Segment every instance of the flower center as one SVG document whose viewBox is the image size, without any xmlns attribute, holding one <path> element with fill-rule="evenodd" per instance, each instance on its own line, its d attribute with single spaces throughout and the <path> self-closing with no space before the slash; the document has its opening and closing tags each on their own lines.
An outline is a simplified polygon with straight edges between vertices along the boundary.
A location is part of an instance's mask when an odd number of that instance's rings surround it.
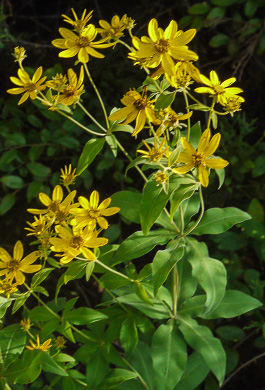
<svg viewBox="0 0 265 390">
<path fill-rule="evenodd" d="M 146 105 L 144 100 L 142 99 L 137 99 L 133 104 L 134 107 L 139 110 L 139 111 L 144 109 Z"/>
<path fill-rule="evenodd" d="M 70 241 L 70 246 L 76 249 L 80 249 L 80 247 L 82 247 L 84 243 L 84 239 L 80 236 L 73 236 Z"/>
<path fill-rule="evenodd" d="M 205 165 L 205 156 L 201 153 L 195 152 L 197 153 L 192 156 L 193 162 L 195 166 L 195 167 L 199 167 L 201 165 Z"/>
<path fill-rule="evenodd" d="M 86 47 L 90 46 L 91 41 L 90 40 L 90 39 L 85 36 L 81 36 L 77 39 L 76 43 L 78 47 L 83 48 L 81 47 Z"/>
<path fill-rule="evenodd" d="M 89 216 L 90 217 L 94 219 L 95 219 L 101 216 L 101 214 L 99 210 L 89 210 L 88 214 Z"/>
<path fill-rule="evenodd" d="M 48 211 L 52 213 L 56 213 L 60 211 L 59 206 L 57 201 L 53 201 L 49 204 L 48 209 Z"/>
<path fill-rule="evenodd" d="M 9 273 L 10 272 L 16 272 L 20 267 L 20 261 L 15 259 L 13 259 L 8 262 L 7 263 L 7 267 L 6 267 Z"/>
<path fill-rule="evenodd" d="M 32 83 L 29 83 L 27 84 L 25 89 L 30 92 L 31 92 L 36 90 L 36 84 L 31 82 Z"/>
<path fill-rule="evenodd" d="M 215 85 L 213 85 L 213 88 L 216 93 L 217 94 L 221 94 L 225 93 L 225 91 L 224 87 L 223 87 L 219 84 Z"/>
<path fill-rule="evenodd" d="M 159 53 L 163 53 L 167 52 L 170 46 L 169 44 L 169 40 L 167 39 L 160 39 L 154 44 L 155 48 Z"/>
</svg>

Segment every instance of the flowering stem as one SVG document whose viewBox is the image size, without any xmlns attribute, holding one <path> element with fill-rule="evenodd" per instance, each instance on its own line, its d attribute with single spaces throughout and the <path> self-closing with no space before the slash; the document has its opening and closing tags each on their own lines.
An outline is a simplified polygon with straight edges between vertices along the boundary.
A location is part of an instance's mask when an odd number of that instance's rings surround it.
<svg viewBox="0 0 265 390">
<path fill-rule="evenodd" d="M 173 281 L 172 285 L 172 289 L 173 307 L 173 314 L 176 319 L 177 316 L 177 308 L 178 294 L 178 290 L 179 278 L 178 274 L 177 265 L 175 265 L 172 271 L 172 277 Z"/>
<path fill-rule="evenodd" d="M 211 120 L 212 118 L 212 114 L 214 110 L 213 109 L 216 101 L 216 97 L 214 97 L 212 103 L 210 110 L 208 119 L 207 128 L 210 128 Z"/>
<path fill-rule="evenodd" d="M 183 88 L 183 95 L 185 100 L 187 113 L 189 113 L 190 112 L 188 98 L 186 91 Z M 190 137 L 191 121 L 189 116 L 188 121 L 187 137 L 187 141 L 189 142 Z"/>
<path fill-rule="evenodd" d="M 105 133 L 107 132 L 107 129 L 106 129 L 91 115 L 80 102 L 77 103 L 79 106 L 92 121 Z"/>
<path fill-rule="evenodd" d="M 85 70 L 86 72 L 90 82 L 97 96 L 99 101 L 102 108 L 103 113 L 105 118 L 107 129 L 109 128 L 109 124 L 108 117 L 105 107 L 104 103 L 98 90 L 92 78 L 88 69 L 87 64 L 84 64 Z"/>
<path fill-rule="evenodd" d="M 137 281 L 133 279 L 132 279 L 121 273 L 107 266 L 103 263 L 98 260 L 95 260 L 95 263 L 99 264 L 101 266 L 111 272 L 131 282 L 135 283 Z"/>
<path fill-rule="evenodd" d="M 125 42 L 121 40 L 118 40 L 116 41 L 126 47 L 129 51 L 133 51 L 133 48 L 131 47 Z"/>
<path fill-rule="evenodd" d="M 201 211 L 198 219 L 194 225 L 185 233 L 184 232 L 183 236 L 187 236 L 188 235 L 197 227 L 201 220 L 204 213 L 204 204 L 202 190 L 202 186 L 199 187 L 199 192 L 201 207 Z"/>
<path fill-rule="evenodd" d="M 106 134 L 99 133 L 87 128 L 87 127 L 83 125 L 79 122 L 73 118 L 69 116 L 63 112 L 58 110 L 57 112 L 71 121 L 86 131 L 94 135 L 100 136 L 104 136 Z"/>
</svg>

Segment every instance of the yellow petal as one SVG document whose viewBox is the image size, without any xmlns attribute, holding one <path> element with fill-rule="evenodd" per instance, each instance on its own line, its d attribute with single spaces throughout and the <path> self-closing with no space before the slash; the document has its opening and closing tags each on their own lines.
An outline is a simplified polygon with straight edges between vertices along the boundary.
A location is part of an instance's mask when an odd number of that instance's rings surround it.
<svg viewBox="0 0 265 390">
<path fill-rule="evenodd" d="M 61 201 L 63 198 L 63 191 L 61 186 L 59 185 L 57 185 L 54 189 L 53 191 L 52 198 L 53 201 L 61 202 Z"/>
<path fill-rule="evenodd" d="M 101 203 L 98 207 L 98 210 L 102 210 L 107 208 L 111 202 L 111 198 L 108 198 L 106 199 L 102 202 Z"/>
<path fill-rule="evenodd" d="M 222 134 L 218 133 L 214 135 L 206 148 L 205 147 L 204 153 L 205 157 L 209 157 L 210 156 L 215 152 L 219 145 L 221 137 L 221 135 Z"/>
<path fill-rule="evenodd" d="M 90 207 L 94 209 L 96 209 L 98 207 L 99 199 L 99 193 L 97 191 L 93 191 L 91 195 L 90 196 Z"/>
<path fill-rule="evenodd" d="M 33 76 L 32 78 L 32 82 L 35 83 L 39 80 L 42 74 L 42 66 L 40 66 L 36 71 Z"/>
<path fill-rule="evenodd" d="M 212 83 L 213 84 L 215 85 L 220 83 L 219 80 L 219 78 L 216 72 L 215 71 L 211 71 L 210 74 L 210 79 Z"/>
<path fill-rule="evenodd" d="M 89 209 L 89 204 L 88 199 L 84 198 L 86 197 L 81 196 L 77 198 L 79 199 L 78 200 L 82 208 L 83 207 L 85 209 Z M 77 209 L 78 213 L 80 209 Z M 71 210 L 71 212 L 74 212 L 74 210 Z"/>
<path fill-rule="evenodd" d="M 17 241 L 14 247 L 13 252 L 13 258 L 17 260 L 21 260 L 23 256 L 23 252 L 24 252 L 22 243 L 21 241 Z"/>
<path fill-rule="evenodd" d="M 199 153 L 204 153 L 205 148 L 208 146 L 210 140 L 211 134 L 210 130 L 208 127 L 203 133 L 200 138 L 198 146 L 198 149 L 197 149 Z"/>
<path fill-rule="evenodd" d="M 181 143 L 183 147 L 186 152 L 187 153 L 192 156 L 192 155 L 196 154 L 196 150 L 192 147 L 185 137 L 181 137 Z"/>
<path fill-rule="evenodd" d="M 36 261 L 39 256 L 39 255 L 38 251 L 35 251 L 31 253 L 24 258 L 21 262 L 21 267 L 22 265 L 21 269 L 23 266 L 27 266 L 31 264 Z"/>
<path fill-rule="evenodd" d="M 188 164 L 187 164 L 181 167 L 173 168 L 175 169 L 171 170 L 177 173 L 183 174 L 189 172 L 193 167 L 194 169 L 194 164 L 193 162 Z"/>
<path fill-rule="evenodd" d="M 189 154 L 181 152 L 177 160 L 177 162 L 182 163 L 192 163 L 193 159 L 192 161 L 192 156 L 189 155 Z"/>
<path fill-rule="evenodd" d="M 171 20 L 171 21 L 169 25 L 165 30 L 164 37 L 166 39 L 173 39 L 176 34 L 178 30 L 178 26 L 176 22 L 177 21 Z"/>
<path fill-rule="evenodd" d="M 209 158 L 207 159 L 206 160 L 206 165 L 210 168 L 216 169 L 220 169 L 226 167 L 229 163 L 229 162 L 223 159 L 217 158 Z"/>
<path fill-rule="evenodd" d="M 153 42 L 156 42 L 159 37 L 158 36 L 157 30 L 158 26 L 157 20 L 154 18 L 149 22 L 148 27 L 148 33 Z"/>
<path fill-rule="evenodd" d="M 135 129 L 132 134 L 132 136 L 134 136 L 138 134 L 143 128 L 145 124 L 146 120 L 146 115 L 144 110 L 140 111 L 136 118 L 136 124 Z"/>
<path fill-rule="evenodd" d="M 203 187 L 207 187 L 209 183 L 209 179 L 208 174 L 206 168 L 202 165 L 201 164 L 198 168 L 198 176 L 199 180 L 201 183 Z"/>
<path fill-rule="evenodd" d="M 101 214 L 104 216 L 110 216 L 115 214 L 119 212 L 120 210 L 120 208 L 118 207 L 111 207 L 107 209 L 101 211 Z"/>
<path fill-rule="evenodd" d="M 221 86 L 225 88 L 229 86 L 235 82 L 237 80 L 235 79 L 237 78 L 234 77 L 230 78 L 221 83 Z"/>
<path fill-rule="evenodd" d="M 106 219 L 102 217 L 98 217 L 97 220 L 97 221 L 99 225 L 102 229 L 107 229 L 108 227 L 108 223 Z M 91 245 L 89 241 L 89 245 L 91 248 Z M 100 245 L 96 245 L 95 247 L 99 246 Z M 106 244 L 101 244 L 104 245 Z"/>
</svg>

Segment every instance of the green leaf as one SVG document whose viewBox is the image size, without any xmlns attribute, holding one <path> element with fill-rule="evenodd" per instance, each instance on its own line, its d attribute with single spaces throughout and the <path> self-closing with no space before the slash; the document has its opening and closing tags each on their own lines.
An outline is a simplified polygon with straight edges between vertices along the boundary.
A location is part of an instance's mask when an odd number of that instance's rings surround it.
<svg viewBox="0 0 265 390">
<path fill-rule="evenodd" d="M 86 280 L 87 281 L 89 280 L 93 272 L 95 265 L 95 263 L 93 262 L 88 262 L 85 270 Z"/>
<path fill-rule="evenodd" d="M 1 296 L 0 297 L 0 318 L 1 318 L 5 315 L 7 308 L 11 305 L 13 301 L 10 299 L 5 298 Z"/>
<path fill-rule="evenodd" d="M 248 0 L 245 4 L 244 11 L 245 15 L 250 18 L 252 18 L 256 12 L 258 8 L 259 7 L 258 2 L 252 0 Z M 263 5 L 264 7 L 264 4 Z"/>
<path fill-rule="evenodd" d="M 99 154 L 103 147 L 105 140 L 105 138 L 101 138 L 99 139 L 92 139 L 88 141 L 84 147 L 84 148 L 78 162 L 77 171 L 77 175 L 79 175 L 91 164 L 95 157 Z"/>
<path fill-rule="evenodd" d="M 238 341 L 243 339 L 246 335 L 242 328 L 241 328 L 237 326 L 227 325 L 228 326 L 223 326 L 219 327 L 215 330 L 218 336 L 222 339 L 227 341 L 238 342 Z"/>
<path fill-rule="evenodd" d="M 116 139 L 112 134 L 110 135 L 109 135 L 105 137 L 106 141 L 110 148 L 114 156 L 117 157 L 117 144 Z"/>
<path fill-rule="evenodd" d="M 252 216 L 252 220 L 256 222 L 264 223 L 264 210 L 261 204 L 258 200 L 259 199 L 253 198 L 248 207 L 248 213 Z"/>
<path fill-rule="evenodd" d="M 0 162 L 0 166 L 4 167 L 3 168 L 8 164 L 18 157 L 18 154 L 16 149 L 12 149 L 5 152 L 1 155 Z"/>
<path fill-rule="evenodd" d="M 48 310 L 46 307 L 42 306 L 36 306 L 31 310 L 29 314 L 29 318 L 33 321 L 48 321 L 57 319 L 57 316 Z"/>
<path fill-rule="evenodd" d="M 115 388 L 122 383 L 131 379 L 138 377 L 138 374 L 134 372 L 119 368 L 115 368 L 111 370 L 111 371 L 107 376 L 105 380 L 102 382 L 101 387 L 103 389 L 113 389 Z"/>
<path fill-rule="evenodd" d="M 196 149 L 198 149 L 197 148 L 202 131 L 201 130 L 201 125 L 199 121 L 193 125 L 190 130 L 190 139 L 189 141 L 192 146 Z M 187 137 L 188 132 L 186 130 L 181 133 L 182 135 Z"/>
<path fill-rule="evenodd" d="M 204 311 L 206 298 L 205 295 L 197 295 L 199 296 L 194 296 L 189 299 L 186 300 L 181 306 L 178 313 L 183 316 L 187 316 L 192 318 L 200 316 L 202 316 Z"/>
<path fill-rule="evenodd" d="M 209 369 L 207 365 L 203 359 L 202 359 L 200 354 L 196 352 L 193 352 L 188 358 L 186 367 L 184 371 L 183 375 L 174 390 L 192 390 L 196 388 L 200 385 L 208 374 L 209 373 Z"/>
<path fill-rule="evenodd" d="M 88 389 L 92 389 L 94 388 L 96 389 L 101 382 L 109 371 L 108 367 L 109 365 L 102 355 L 100 349 L 93 354 L 93 358 L 91 358 L 86 368 L 87 381 Z"/>
<path fill-rule="evenodd" d="M 42 283 L 42 281 L 46 279 L 50 273 L 55 269 L 53 268 L 45 268 L 36 273 L 33 277 L 31 281 L 31 287 L 32 289 Z"/>
<path fill-rule="evenodd" d="M 0 340 L 1 352 L 1 356 L 3 360 L 7 359 L 8 355 L 12 356 L 19 355 L 21 354 L 25 346 L 26 342 L 26 334 L 22 329 L 20 324 L 12 324 L 14 325 L 7 326 L 1 330 L 0 331 Z"/>
<path fill-rule="evenodd" d="M 23 354 L 22 358 L 9 365 L 5 374 L 5 377 L 12 383 L 26 384 L 34 382 L 40 374 L 42 369 L 41 364 L 41 356 L 43 351 L 38 350 L 34 350 L 30 351 L 25 350 Z"/>
<path fill-rule="evenodd" d="M 210 11 L 210 7 L 209 6 L 206 2 L 202 2 L 204 3 L 199 3 L 195 4 L 188 9 L 188 13 L 194 15 L 202 15 L 208 13 Z"/>
<path fill-rule="evenodd" d="M 152 344 L 152 356 L 155 375 L 156 389 L 159 390 L 172 390 L 180 379 L 185 369 L 187 358 L 187 346 L 176 326 L 172 320 L 165 325 L 161 325 L 154 334 Z"/>
<path fill-rule="evenodd" d="M 218 34 L 214 36 L 213 36 L 210 41 L 209 44 L 211 47 L 216 48 L 222 46 L 227 45 L 230 39 L 230 37 L 228 35 L 224 34 Z"/>
<path fill-rule="evenodd" d="M 156 101 L 155 105 L 156 109 L 161 110 L 165 109 L 170 106 L 173 102 L 174 101 L 176 92 L 164 92 L 160 94 L 160 95 Z"/>
<path fill-rule="evenodd" d="M 228 207 L 223 209 L 219 208 L 213 208 L 206 211 L 199 224 L 191 233 L 196 235 L 209 234 L 218 234 L 223 232 L 229 229 L 234 225 L 247 220 L 251 219 L 251 217 L 248 213 L 244 212 L 237 208 L 233 207 Z"/>
<path fill-rule="evenodd" d="M 208 319 L 225 318 L 229 318 L 236 317 L 249 311 L 257 308 L 263 305 L 262 303 L 256 299 L 240 291 L 232 290 L 227 290 L 224 297 L 222 301 L 215 311 L 214 311 L 202 317 Z"/>
<path fill-rule="evenodd" d="M 109 318 L 106 315 L 98 311 L 89 308 L 83 307 L 81 307 L 65 314 L 64 316 L 65 320 L 66 320 L 75 325 L 85 325 L 89 324 Z"/>
<path fill-rule="evenodd" d="M 225 169 L 223 168 L 219 169 L 218 169 L 215 171 L 217 175 L 219 180 L 219 184 L 218 189 L 219 190 L 223 184 L 225 179 Z"/>
<path fill-rule="evenodd" d="M 223 7 L 215 7 L 208 13 L 207 18 L 208 20 L 213 19 L 222 19 L 224 16 L 226 12 L 226 9 Z"/>
<path fill-rule="evenodd" d="M 193 239 L 187 239 L 187 258 L 192 267 L 192 274 L 196 279 L 206 293 L 207 298 L 205 304 L 205 314 L 216 309 L 216 308 L 221 302 L 225 294 L 227 279 L 225 266 L 222 262 L 208 257 L 208 252 L 207 247 L 205 243 L 200 243 Z"/>
<path fill-rule="evenodd" d="M 141 341 L 140 340 L 137 346 L 132 352 L 130 355 L 130 362 L 132 365 L 142 377 L 150 390 L 155 390 L 154 379 L 154 371 L 152 362 L 151 351 L 149 345 Z M 134 386 L 133 390 L 139 389 L 135 387 Z"/>
<path fill-rule="evenodd" d="M 35 176 L 43 178 L 49 176 L 50 172 L 51 174 L 51 169 L 48 167 L 47 167 L 40 163 L 36 162 L 30 162 L 26 165 L 30 172 Z"/>
<path fill-rule="evenodd" d="M 0 215 L 4 215 L 6 212 L 12 208 L 16 201 L 16 197 L 15 194 L 7 194 L 2 198 L 0 206 Z"/>
<path fill-rule="evenodd" d="M 56 359 L 52 359 L 48 353 L 43 351 L 41 351 L 41 363 L 44 371 L 58 375 L 63 376 L 61 377 L 68 376 L 68 375 L 67 371 L 60 366 L 55 360 Z"/>
<path fill-rule="evenodd" d="M 111 207 L 120 207 L 120 214 L 125 217 L 130 221 L 137 223 L 140 223 L 140 203 L 142 195 L 138 192 L 126 191 L 121 191 L 116 193 L 111 196 L 112 201 L 111 203 Z"/>
<path fill-rule="evenodd" d="M 2 178 L 0 180 L 4 185 L 12 189 L 19 189 L 23 187 L 24 186 L 24 182 L 23 179 L 18 176 L 13 175 L 9 175 Z"/>
<path fill-rule="evenodd" d="M 171 203 L 170 208 L 170 215 L 171 221 L 172 221 L 176 211 L 184 200 L 191 198 L 198 186 L 197 184 L 186 184 L 188 185 L 183 185 L 174 191 L 173 195 L 172 195 L 170 203 Z"/>
<path fill-rule="evenodd" d="M 156 245 L 160 245 L 164 244 L 174 237 L 173 233 L 163 229 L 159 229 L 154 231 L 149 232 L 148 236 L 146 236 L 140 231 L 135 233 L 130 236 L 121 244 L 111 260 L 111 266 L 118 264 L 122 262 L 127 263 L 133 259 L 138 258 L 151 251 Z"/>
<path fill-rule="evenodd" d="M 155 256 L 153 262 L 153 272 L 154 292 L 155 297 L 159 289 L 166 280 L 170 272 L 179 260 L 183 257 L 184 253 L 184 247 L 181 242 L 177 242 L 174 246 L 162 251 L 158 251 Z"/>
<path fill-rule="evenodd" d="M 38 196 L 38 195 L 41 191 L 43 187 L 43 184 L 39 181 L 37 181 L 38 179 L 31 181 L 28 187 L 27 192 L 27 200 L 30 202 L 33 198 Z"/>
<path fill-rule="evenodd" d="M 184 226 L 186 226 L 190 221 L 191 217 L 198 213 L 198 212 L 200 208 L 200 201 L 198 192 L 196 192 L 192 197 L 182 202 L 182 213 L 184 216 Z M 176 221 L 177 226 L 180 226 L 182 218 L 181 217 L 179 208 L 175 214 L 174 219 L 175 223 Z"/>
<path fill-rule="evenodd" d="M 80 145 L 79 141 L 75 138 L 71 136 L 64 136 L 56 139 L 56 143 L 57 143 L 67 148 L 72 149 L 78 149 Z"/>
<path fill-rule="evenodd" d="M 127 353 L 131 352 L 137 345 L 138 341 L 138 334 L 136 324 L 134 318 L 133 319 L 131 315 L 123 322 L 121 327 L 120 334 L 120 338 L 121 344 L 124 349 Z"/>
<path fill-rule="evenodd" d="M 187 260 L 185 255 L 177 264 L 178 273 L 179 277 L 179 292 L 178 301 L 179 305 L 183 302 L 192 297 L 197 289 L 198 283 L 196 279 L 192 274 L 192 269 L 190 264 Z"/>
<path fill-rule="evenodd" d="M 140 206 L 140 212 L 141 224 L 144 235 L 147 235 L 150 229 L 163 210 L 166 205 L 169 198 L 169 195 L 164 192 L 161 186 L 157 186 L 156 181 L 149 181 L 146 185 L 144 189 L 142 198 Z"/>
<path fill-rule="evenodd" d="M 195 320 L 185 317 L 178 316 L 180 324 L 179 328 L 188 344 L 196 351 L 201 354 L 206 363 L 218 380 L 220 385 L 223 383 L 225 375 L 226 363 L 226 355 L 221 343 L 219 339 L 215 338 L 208 327 L 199 325 Z"/>
<path fill-rule="evenodd" d="M 114 290 L 123 286 L 127 286 L 132 284 L 133 283 L 129 280 L 124 278 L 123 277 L 113 273 L 109 272 L 110 273 L 107 273 L 100 278 L 100 281 L 103 288 L 106 288 L 110 290 Z"/>
<path fill-rule="evenodd" d="M 144 302 L 148 304 L 152 304 L 152 303 L 143 284 L 139 283 L 138 282 L 135 286 L 135 291 L 138 297 Z"/>
<path fill-rule="evenodd" d="M 211 3 L 217 6 L 226 7 L 232 5 L 237 1 L 235 0 L 211 0 Z"/>
</svg>

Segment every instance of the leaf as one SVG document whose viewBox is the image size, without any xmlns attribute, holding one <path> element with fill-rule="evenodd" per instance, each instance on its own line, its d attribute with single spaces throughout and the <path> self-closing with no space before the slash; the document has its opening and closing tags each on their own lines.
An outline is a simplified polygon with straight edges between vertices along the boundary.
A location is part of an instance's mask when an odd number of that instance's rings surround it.
<svg viewBox="0 0 265 390">
<path fill-rule="evenodd" d="M 155 297 L 159 289 L 166 280 L 170 272 L 179 260 L 183 257 L 184 253 L 184 247 L 179 241 L 176 245 L 167 249 L 162 251 L 158 251 L 155 256 L 153 262 L 153 272 L 154 292 Z"/>
<path fill-rule="evenodd" d="M 177 264 L 178 273 L 179 277 L 179 285 L 178 289 L 179 293 L 178 298 L 178 304 L 181 305 L 181 303 L 192 297 L 197 289 L 198 283 L 196 279 L 192 274 L 192 268 L 189 262 L 187 260 L 185 255 Z"/>
<path fill-rule="evenodd" d="M 64 316 L 65 320 L 66 320 L 75 325 L 85 325 L 93 323 L 99 321 L 107 319 L 108 317 L 104 314 L 98 311 L 89 308 L 83 307 L 79 308 L 65 314 Z"/>
<path fill-rule="evenodd" d="M 5 314 L 7 309 L 12 303 L 12 299 L 8 299 L 4 297 L 0 296 L 0 320 Z"/>
<path fill-rule="evenodd" d="M 180 323 L 179 328 L 188 344 L 196 351 L 201 354 L 206 363 L 218 380 L 220 385 L 223 383 L 225 375 L 226 363 L 226 355 L 221 343 L 219 339 L 215 338 L 208 327 L 199 325 L 195 320 L 185 317 L 177 316 Z"/>
<path fill-rule="evenodd" d="M 255 199 L 252 199 L 248 207 L 248 213 L 252 216 L 252 220 L 256 222 L 263 223 L 264 223 L 264 210 L 261 204 L 258 200 L 259 199 L 253 198 Z"/>
<path fill-rule="evenodd" d="M 152 355 L 156 387 L 157 390 L 172 390 L 180 379 L 186 366 L 187 356 L 187 346 L 176 326 L 172 320 L 165 325 L 161 325 L 155 332 L 153 337 L 151 355 Z"/>
<path fill-rule="evenodd" d="M 247 220 L 251 219 L 251 216 L 247 213 L 237 208 L 233 207 L 228 207 L 223 209 L 219 208 L 213 208 L 206 211 L 201 220 L 199 224 L 191 233 L 197 235 L 208 234 L 218 234 L 223 232 L 229 229 L 234 225 Z"/>
<path fill-rule="evenodd" d="M 213 36 L 210 41 L 208 45 L 212 47 L 215 48 L 222 46 L 227 45 L 230 40 L 230 37 L 228 35 L 224 34 L 218 34 L 214 36 Z"/>
<path fill-rule="evenodd" d="M 22 352 L 25 346 L 26 342 L 26 334 L 22 329 L 20 324 L 16 324 L 8 326 L 7 326 L 1 330 L 0 331 L 0 336 L 1 356 L 4 361 L 9 355 L 11 356 L 20 355 Z"/>
<path fill-rule="evenodd" d="M 105 141 L 104 137 L 99 139 L 92 139 L 88 141 L 84 147 L 84 148 L 78 162 L 77 171 L 77 175 L 79 175 L 91 164 L 95 157 L 99 154 L 103 147 Z"/>
<path fill-rule="evenodd" d="M 112 135 L 108 135 L 105 137 L 106 141 L 110 148 L 115 158 L 116 156 L 117 158 L 117 144 L 115 136 L 111 134 Z"/>
<path fill-rule="evenodd" d="M 63 376 L 61 377 L 68 376 L 68 375 L 67 371 L 60 366 L 55 360 L 51 358 L 49 354 L 47 352 L 41 351 L 41 356 L 40 354 L 41 359 L 41 363 L 44 370 L 45 371 L 58 375 Z"/>
<path fill-rule="evenodd" d="M 124 349 L 127 353 L 131 352 L 137 345 L 138 341 L 138 334 L 136 324 L 134 318 L 133 319 L 131 315 L 123 322 L 121 327 L 120 334 L 120 338 L 121 344 Z"/>
<path fill-rule="evenodd" d="M 197 295 L 199 296 L 194 296 L 184 302 L 180 308 L 178 313 L 183 316 L 187 316 L 193 318 L 198 316 L 202 316 L 204 311 L 206 298 L 205 295 Z"/>
<path fill-rule="evenodd" d="M 115 388 L 122 383 L 131 379 L 138 377 L 138 374 L 132 371 L 127 370 L 119 368 L 113 368 L 106 378 L 101 384 L 101 388 L 108 389 L 113 389 Z"/>
<path fill-rule="evenodd" d="M 146 236 L 140 231 L 134 233 L 130 236 L 121 244 L 116 252 L 112 258 L 110 266 L 118 264 L 122 262 L 127 263 L 133 259 L 138 258 L 151 251 L 156 245 L 160 245 L 164 244 L 174 237 L 173 233 L 163 229 L 159 229 L 149 232 L 148 236 Z"/>
<path fill-rule="evenodd" d="M 130 363 L 142 377 L 150 390 L 155 390 L 154 383 L 154 371 L 152 362 L 151 351 L 149 345 L 141 341 L 140 340 L 137 346 L 132 352 L 130 355 Z"/>
<path fill-rule="evenodd" d="M 2 198 L 0 206 L 0 215 L 4 215 L 8 210 L 12 208 L 16 201 L 16 198 L 15 194 L 7 194 Z"/>
<path fill-rule="evenodd" d="M 4 185 L 12 189 L 19 189 L 23 187 L 24 186 L 24 182 L 23 179 L 18 176 L 13 175 L 9 175 L 2 178 L 0 180 Z"/>
<path fill-rule="evenodd" d="M 142 194 L 138 192 L 126 191 L 121 191 L 112 195 L 111 200 L 112 198 L 111 207 L 120 207 L 120 214 L 125 217 L 130 221 L 137 223 L 140 223 L 140 203 L 142 195 Z"/>
<path fill-rule="evenodd" d="M 48 321 L 57 319 L 57 316 L 48 310 L 46 307 L 42 306 L 36 306 L 31 310 L 29 314 L 29 318 L 33 321 Z"/>
<path fill-rule="evenodd" d="M 165 109 L 169 106 L 171 105 L 175 98 L 176 92 L 170 92 L 166 91 L 166 92 L 161 93 L 157 100 L 156 99 L 155 107 L 156 109 L 161 110 Z"/>
<path fill-rule="evenodd" d="M 102 355 L 102 354 L 99 348 L 93 355 L 93 359 L 92 357 L 86 367 L 87 383 L 87 388 L 90 389 L 97 388 L 104 378 L 109 371 L 108 367 L 109 365 Z"/>
<path fill-rule="evenodd" d="M 42 281 L 46 279 L 50 273 L 55 269 L 53 268 L 45 268 L 36 273 L 35 274 L 32 279 L 31 282 L 31 288 L 33 288 L 37 286 L 42 283 Z"/>
<path fill-rule="evenodd" d="M 9 365 L 5 374 L 5 377 L 12 383 L 26 384 L 34 382 L 40 374 L 42 369 L 40 364 L 41 360 L 41 355 L 42 351 L 38 350 L 29 351 L 25 350 L 23 354 L 22 358 Z"/>
<path fill-rule="evenodd" d="M 225 318 L 229 318 L 236 317 L 249 311 L 257 308 L 263 305 L 262 303 L 256 299 L 240 291 L 232 290 L 227 290 L 224 297 L 222 301 L 215 311 L 203 316 L 203 318 L 208 319 Z"/>
<path fill-rule="evenodd" d="M 144 189 L 142 199 L 140 205 L 140 214 L 141 224 L 144 235 L 147 235 L 150 229 L 163 210 L 166 205 L 169 198 L 169 195 L 164 192 L 162 187 L 157 185 L 156 181 L 149 181 L 146 185 Z"/>
<path fill-rule="evenodd" d="M 218 260 L 212 259 L 208 257 L 208 252 L 206 244 L 198 242 L 192 239 L 187 239 L 187 258 L 192 267 L 192 274 L 197 280 L 206 293 L 207 298 L 205 304 L 205 314 L 209 313 L 209 312 L 214 310 L 221 302 L 225 294 L 226 285 L 227 281 L 226 270 L 224 264 Z"/>
<path fill-rule="evenodd" d="M 51 173 L 51 169 L 48 167 L 47 167 L 40 163 L 36 162 L 30 162 L 26 165 L 31 174 L 38 177 L 43 178 L 47 177 Z"/>
<path fill-rule="evenodd" d="M 132 284 L 132 283 L 130 280 L 126 279 L 119 275 L 118 275 L 111 272 L 107 273 L 100 278 L 100 280 L 102 287 L 110 290 L 114 290 L 123 286 L 128 286 Z"/>
<path fill-rule="evenodd" d="M 207 13 L 211 10 L 210 9 L 209 5 L 204 2 L 205 3 L 199 3 L 195 4 L 188 9 L 188 13 L 194 15 L 202 15 Z"/>
<path fill-rule="evenodd" d="M 208 13 L 207 18 L 208 20 L 213 19 L 220 19 L 224 17 L 226 11 L 224 7 L 215 7 Z M 214 20 L 213 22 L 215 22 Z"/>
<path fill-rule="evenodd" d="M 196 388 L 200 385 L 208 374 L 209 373 L 209 369 L 207 365 L 203 359 L 202 359 L 200 354 L 196 352 L 193 352 L 188 358 L 186 367 L 184 371 L 183 375 L 174 390 L 192 390 Z"/>
<path fill-rule="evenodd" d="M 183 201 L 187 199 L 191 198 L 195 191 L 198 187 L 198 185 L 190 184 L 186 184 L 188 185 L 184 185 L 180 186 L 177 190 L 175 190 L 172 196 L 170 201 L 171 205 L 170 206 L 170 215 L 171 223 L 177 210 Z"/>
<path fill-rule="evenodd" d="M 217 6 L 226 7 L 232 5 L 237 1 L 235 0 L 211 0 L 211 3 Z"/>
</svg>

